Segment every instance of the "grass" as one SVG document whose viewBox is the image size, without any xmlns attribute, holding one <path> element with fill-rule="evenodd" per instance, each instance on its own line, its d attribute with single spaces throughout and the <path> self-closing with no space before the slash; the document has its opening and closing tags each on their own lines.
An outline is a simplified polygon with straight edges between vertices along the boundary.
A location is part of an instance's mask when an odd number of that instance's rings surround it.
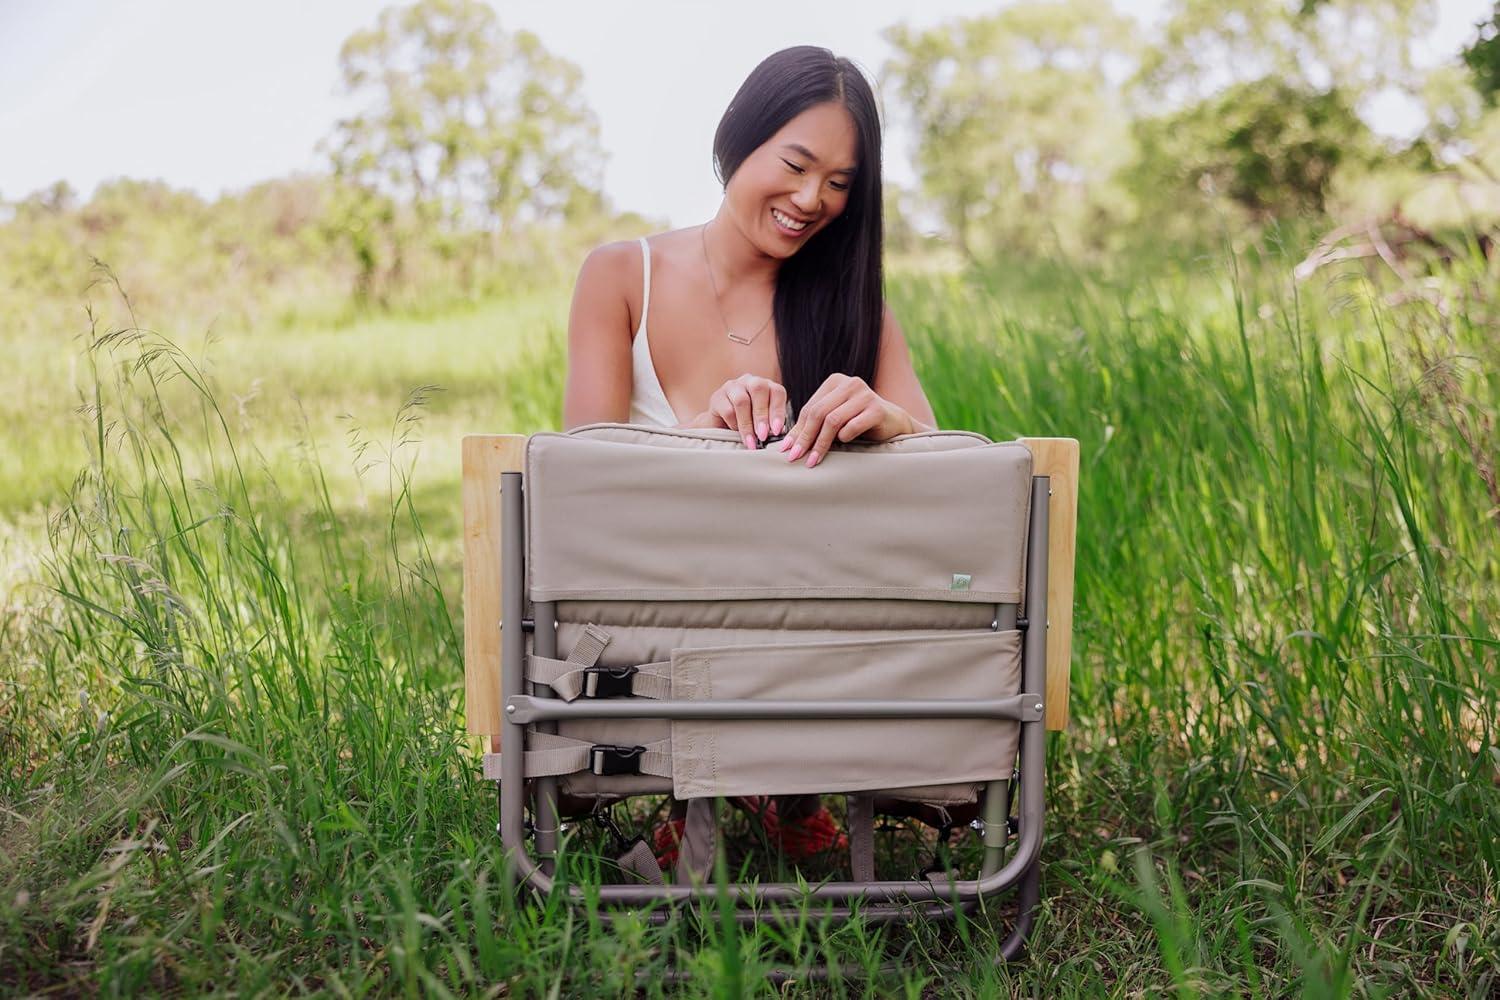
<svg viewBox="0 0 1500 1000">
<path fill-rule="evenodd" d="M 800 995 L 1489 996 L 1500 986 L 1499 768 L 1500 499 L 1492 487 L 1500 372 L 1482 261 L 1469 261 L 1426 301 L 1390 305 L 1362 278 L 1293 286 L 1286 261 L 1249 256 L 1119 282 L 1067 272 L 893 278 L 891 295 L 940 423 L 1006 438 L 1023 434 L 1077 436 L 1083 445 L 1072 728 L 1049 743 L 1051 793 L 1042 915 L 1027 964 L 991 968 L 1005 910 L 954 927 L 833 925 L 806 911 L 789 926 L 736 927 L 712 909 L 656 927 L 631 919 L 604 930 L 595 906 L 571 912 L 558 897 L 521 907 L 500 887 L 492 798 L 462 727 L 457 442 L 464 432 L 554 428 L 560 408 L 566 292 L 558 289 L 440 319 L 258 333 L 186 350 L 126 318 L 90 328 L 76 345 L 32 346 L 26 369 L 4 376 L 8 426 L 25 430 L 0 480 L 8 566 L 0 638 L 0 985 L 18 993 L 244 993 L 584 995 L 761 994 L 767 969 L 898 961 L 898 977 L 789 987 Z M 904 865 L 928 848 L 910 833 L 881 836 Z M 602 877 L 583 853 L 575 877 L 586 887 Z M 957 838 L 958 857 L 974 857 L 973 835 Z"/>
</svg>

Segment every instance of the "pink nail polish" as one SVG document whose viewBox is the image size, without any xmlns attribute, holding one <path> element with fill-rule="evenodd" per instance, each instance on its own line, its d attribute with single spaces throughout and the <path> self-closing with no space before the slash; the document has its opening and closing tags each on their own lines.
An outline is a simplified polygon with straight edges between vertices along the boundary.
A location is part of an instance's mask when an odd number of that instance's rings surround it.
<svg viewBox="0 0 1500 1000">
<path fill-rule="evenodd" d="M 792 448 L 787 459 L 790 462 L 795 462 L 803 452 L 802 446 L 799 443 Z"/>
<path fill-rule="evenodd" d="M 746 448 L 750 450 L 756 450 L 755 440 L 748 432 L 743 438 Z"/>
<path fill-rule="evenodd" d="M 806 467 L 810 468 L 817 464 L 819 457 L 819 453 L 815 451 L 810 452 L 806 463 Z"/>
</svg>

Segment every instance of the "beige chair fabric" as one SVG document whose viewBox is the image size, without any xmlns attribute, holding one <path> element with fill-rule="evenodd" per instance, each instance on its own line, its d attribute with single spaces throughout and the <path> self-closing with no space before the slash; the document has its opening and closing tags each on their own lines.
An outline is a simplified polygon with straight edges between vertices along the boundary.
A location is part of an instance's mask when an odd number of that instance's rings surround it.
<svg viewBox="0 0 1500 1000">
<path fill-rule="evenodd" d="M 1026 512 L 1029 504 L 1030 452 L 1020 443 L 996 444 L 970 432 L 928 432 L 877 443 L 836 447 L 814 470 L 788 461 L 776 448 L 748 451 L 732 432 L 593 425 L 569 432 L 532 434 L 527 451 L 528 593 L 532 600 L 682 600 L 884 598 L 988 603 L 1019 602 L 1023 580 Z"/>
<path fill-rule="evenodd" d="M 674 794 L 681 799 L 715 795 L 780 794 L 874 790 L 936 782 L 976 782 L 1009 778 L 1018 736 L 1016 724 L 979 719 L 921 720 L 843 720 L 819 721 L 673 721 L 671 728 Z M 1019 693 L 1020 632 L 987 630 L 977 633 L 921 633 L 908 636 L 681 649 L 673 651 L 673 696 L 688 699 L 899 699 L 911 697 L 997 699 Z"/>
<path fill-rule="evenodd" d="M 1025 446 L 965 432 L 927 432 L 876 443 L 837 446 L 816 469 L 790 463 L 775 448 L 749 452 L 733 432 L 602 424 L 530 437 L 526 466 L 528 599 L 556 602 L 558 660 L 578 647 L 602 667 L 668 662 L 673 699 L 996 699 L 1019 692 L 1021 633 L 995 629 L 996 606 L 1021 600 L 1032 459 Z M 667 791 L 687 799 L 719 795 L 878 792 L 935 803 L 973 802 L 979 782 L 1010 777 L 1020 727 L 1004 720 L 667 721 L 647 719 L 561 722 L 558 736 L 584 742 L 670 747 L 671 775 L 563 775 L 563 790 L 588 797 Z"/>
</svg>

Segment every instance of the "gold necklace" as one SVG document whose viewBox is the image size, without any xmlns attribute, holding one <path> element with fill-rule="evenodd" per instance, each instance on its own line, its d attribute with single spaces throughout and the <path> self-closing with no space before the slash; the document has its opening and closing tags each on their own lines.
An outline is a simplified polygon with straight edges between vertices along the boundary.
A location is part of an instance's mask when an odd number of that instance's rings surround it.
<svg viewBox="0 0 1500 1000">
<path fill-rule="evenodd" d="M 703 224 L 700 228 L 700 236 L 703 246 L 703 250 L 710 280 L 714 292 L 716 308 L 719 312 L 728 339 L 743 345 L 748 345 L 762 333 L 774 316 L 774 307 L 772 313 L 757 331 L 747 339 L 730 331 L 719 301 L 719 296 L 712 272 L 712 268 L 708 258 L 705 235 L 707 224 Z"/>
</svg>

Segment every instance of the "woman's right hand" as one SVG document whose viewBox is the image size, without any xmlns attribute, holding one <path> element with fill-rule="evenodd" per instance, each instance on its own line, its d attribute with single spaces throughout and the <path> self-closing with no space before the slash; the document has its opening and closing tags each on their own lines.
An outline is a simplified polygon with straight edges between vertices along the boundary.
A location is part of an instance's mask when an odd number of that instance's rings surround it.
<svg viewBox="0 0 1500 1000">
<path fill-rule="evenodd" d="M 748 373 L 727 381 L 711 394 L 707 410 L 693 421 L 693 426 L 724 427 L 739 431 L 748 449 L 755 450 L 771 435 L 778 435 L 785 431 L 788 399 L 785 388 L 773 380 Z"/>
</svg>

